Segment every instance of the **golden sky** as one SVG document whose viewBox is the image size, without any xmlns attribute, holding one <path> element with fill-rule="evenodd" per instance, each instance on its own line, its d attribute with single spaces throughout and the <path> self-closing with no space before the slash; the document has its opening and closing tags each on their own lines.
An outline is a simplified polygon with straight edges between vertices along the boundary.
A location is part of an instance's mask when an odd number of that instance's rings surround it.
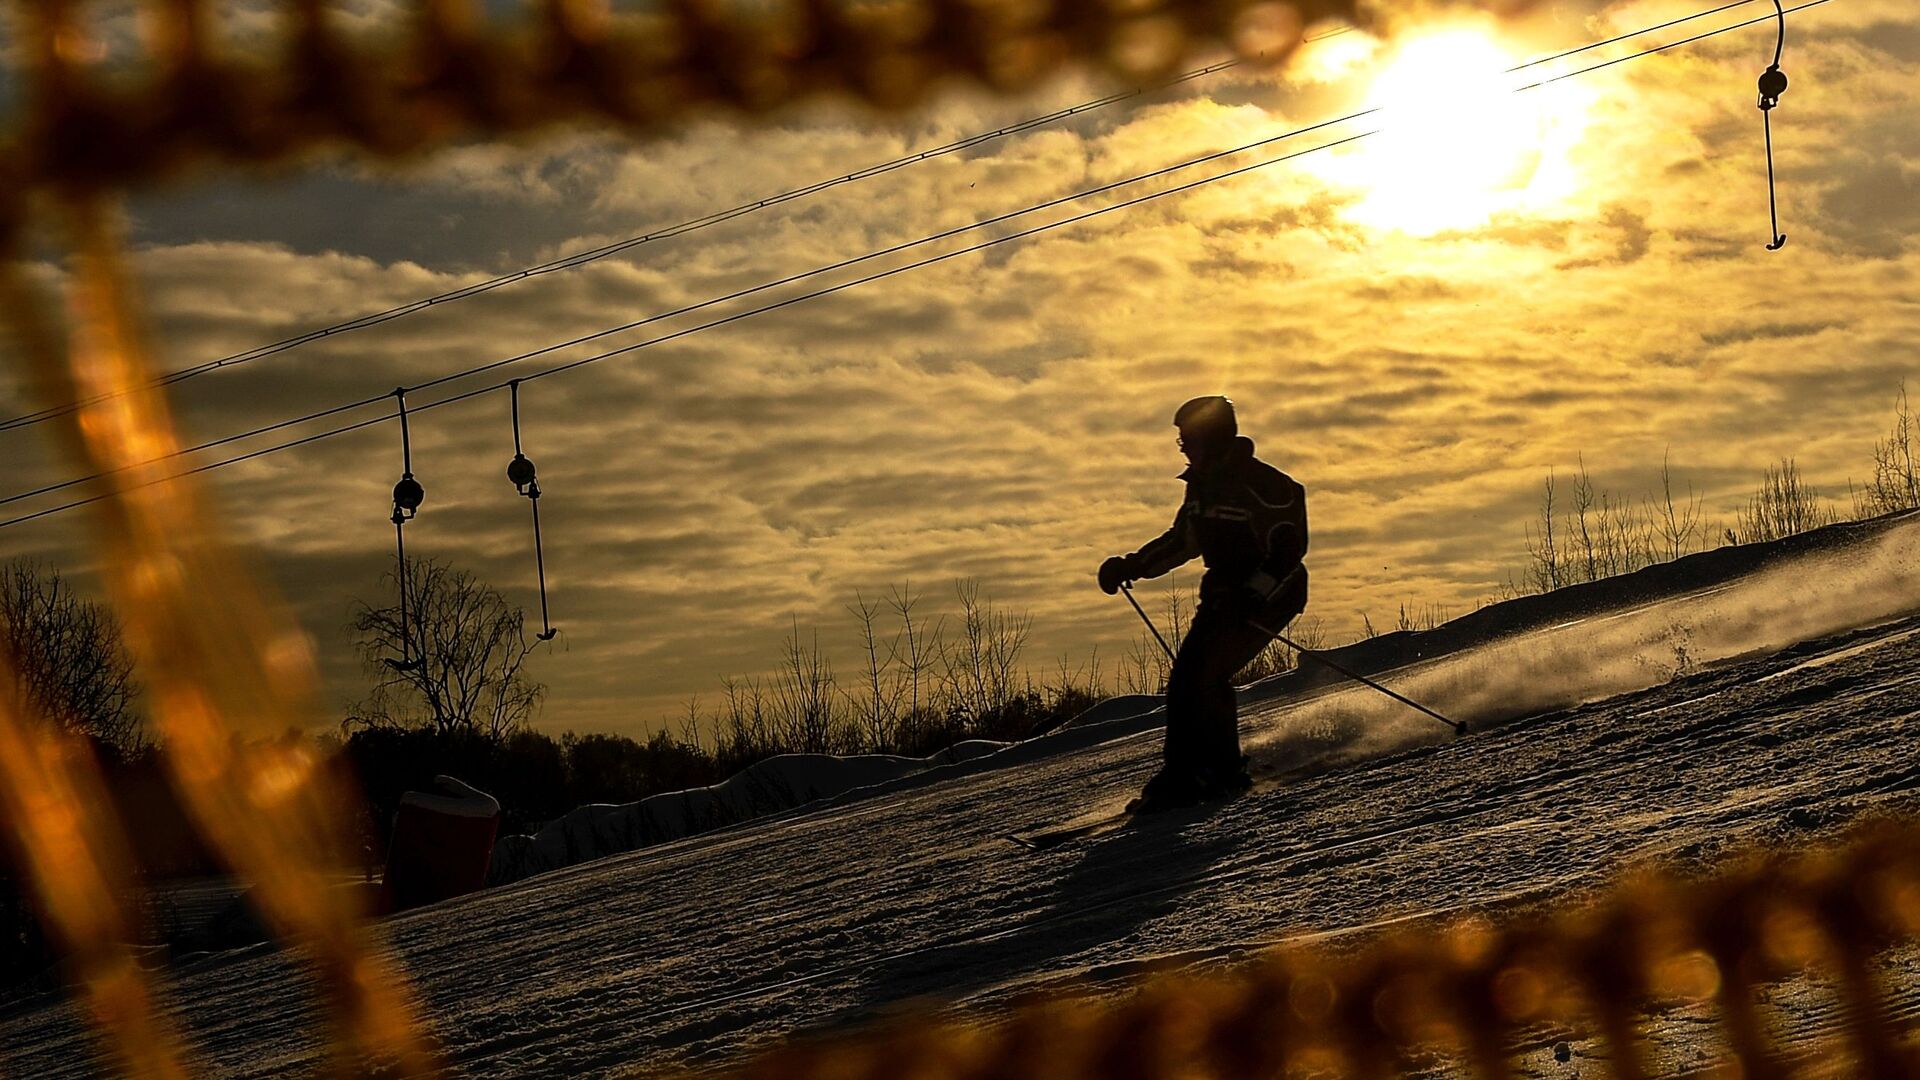
<svg viewBox="0 0 1920 1080">
<path fill-rule="evenodd" d="M 1642 493 L 1666 456 L 1721 520 L 1782 454 L 1829 495 L 1865 478 L 1920 335 L 1920 26 L 1909 0 L 1838 0 L 1790 17 L 1784 67 L 1793 82 L 1774 117 L 1785 250 L 1770 253 L 1756 77 L 1771 57 L 1774 29 L 1761 25 L 1515 96 L 1499 67 L 1700 10 L 1704 3 L 1542 0 L 1524 21 L 1423 15 L 1383 36 L 1347 33 L 1313 44 L 1277 73 L 1243 67 L 586 265 L 180 385 L 174 394 L 190 438 L 208 438 L 541 346 L 1382 103 L 1386 112 L 1275 145 L 1275 154 L 1382 127 L 1382 135 L 627 355 L 522 388 L 527 451 L 539 464 L 558 647 L 532 666 L 551 689 L 541 726 L 645 733 L 730 675 L 767 670 L 796 619 L 852 664 L 850 601 L 910 580 L 936 614 L 962 576 L 1033 619 L 1032 666 L 1125 651 L 1137 632 L 1131 611 L 1093 588 L 1094 566 L 1164 529 L 1180 496 L 1171 411 L 1194 394 L 1229 393 L 1261 455 L 1308 487 L 1315 614 L 1336 640 L 1409 604 L 1471 609 L 1523 564 L 1525 528 L 1545 472 L 1585 462 L 1603 487 Z M 129 205 L 137 262 L 165 367 L 180 367 L 779 192 L 1105 94 L 1114 87 L 1067 76 L 1014 101 L 960 93 L 902 117 L 818 105 L 754 123 L 713 116 L 649 143 L 588 134 L 445 154 L 400 173 L 328 165 L 276 180 L 204 182 Z M 355 600 L 385 602 L 399 433 L 386 425 L 210 474 L 230 526 L 296 606 L 343 706 L 365 685 L 346 629 Z M 468 568 L 534 606 L 527 508 L 502 475 L 512 449 L 504 394 L 422 415 L 414 425 L 415 472 L 428 492 L 408 550 Z M 0 554 L 36 554 L 84 576 L 83 513 L 0 529 Z M 1539 78 L 1764 13 L 1760 3 L 1525 73 Z M 12 432 L 12 490 L 64 475 L 34 432 Z M 686 316 L 548 358 L 571 359 L 704 321 Z M 1158 181 L 1160 188 L 1260 158 L 1251 154 Z"/>
</svg>

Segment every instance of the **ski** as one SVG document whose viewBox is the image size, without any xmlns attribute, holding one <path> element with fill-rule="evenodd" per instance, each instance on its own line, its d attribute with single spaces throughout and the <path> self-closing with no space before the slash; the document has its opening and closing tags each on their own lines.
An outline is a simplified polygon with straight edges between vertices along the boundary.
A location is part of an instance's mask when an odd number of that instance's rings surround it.
<svg viewBox="0 0 1920 1080">
<path fill-rule="evenodd" d="M 1117 830 L 1130 822 L 1134 816 L 1129 808 L 1075 818 L 1062 825 L 1032 831 L 1007 833 L 1003 836 L 1012 843 L 1034 851 L 1048 850 L 1074 840 L 1093 837 Z"/>
<path fill-rule="evenodd" d="M 1238 798 L 1245 792 L 1236 789 L 1193 804 L 1141 813 L 1137 807 L 1139 799 L 1130 800 L 1123 809 L 1083 815 L 1056 827 L 1033 831 L 1004 833 L 1003 837 L 1013 843 L 1030 850 L 1047 850 L 1077 840 L 1094 838 L 1115 832 L 1139 820 L 1150 821 L 1166 820 L 1184 822 L 1213 813 L 1225 804 Z M 1251 785 L 1245 790 L 1255 790 Z"/>
</svg>

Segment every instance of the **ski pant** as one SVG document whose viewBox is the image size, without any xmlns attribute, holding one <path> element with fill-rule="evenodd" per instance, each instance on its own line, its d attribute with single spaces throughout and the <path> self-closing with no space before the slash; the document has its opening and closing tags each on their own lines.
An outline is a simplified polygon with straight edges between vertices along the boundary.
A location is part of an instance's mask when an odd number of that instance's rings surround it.
<svg viewBox="0 0 1920 1080">
<path fill-rule="evenodd" d="M 1181 772 L 1230 771 L 1241 766 L 1236 693 L 1231 678 L 1273 640 L 1275 633 L 1249 623 L 1243 607 L 1203 599 L 1175 657 L 1166 689 L 1167 724 L 1163 755 L 1167 768 Z M 1280 612 L 1263 612 L 1263 622 L 1282 628 L 1305 607 L 1305 587 L 1297 589 L 1298 604 L 1287 604 Z"/>
</svg>

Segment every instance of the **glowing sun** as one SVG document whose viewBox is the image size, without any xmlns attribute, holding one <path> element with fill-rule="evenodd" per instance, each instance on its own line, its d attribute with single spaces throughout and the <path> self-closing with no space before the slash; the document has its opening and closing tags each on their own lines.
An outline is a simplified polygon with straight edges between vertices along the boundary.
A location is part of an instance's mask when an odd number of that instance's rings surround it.
<svg viewBox="0 0 1920 1080">
<path fill-rule="evenodd" d="M 1354 190 L 1359 198 L 1344 211 L 1349 220 L 1420 235 L 1481 225 L 1499 212 L 1546 208 L 1564 199 L 1577 185 L 1566 155 L 1586 125 L 1586 98 L 1567 83 L 1515 93 L 1515 89 L 1539 77 L 1536 71 L 1509 73 L 1517 62 L 1486 34 L 1474 29 L 1454 29 L 1411 38 L 1387 53 L 1372 80 L 1367 103 L 1381 110 L 1363 121 L 1379 131 L 1326 162 L 1322 174 Z"/>
</svg>

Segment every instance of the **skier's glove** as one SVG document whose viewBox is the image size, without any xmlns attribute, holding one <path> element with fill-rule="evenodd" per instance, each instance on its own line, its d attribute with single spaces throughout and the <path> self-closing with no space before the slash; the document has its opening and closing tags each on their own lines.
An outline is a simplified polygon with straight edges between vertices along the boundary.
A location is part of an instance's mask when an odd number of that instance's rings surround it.
<svg viewBox="0 0 1920 1080">
<path fill-rule="evenodd" d="M 1103 592 L 1109 595 L 1115 594 L 1123 583 L 1130 581 L 1136 576 L 1131 562 L 1125 556 L 1114 556 L 1103 562 L 1098 571 L 1098 583 Z"/>
</svg>

